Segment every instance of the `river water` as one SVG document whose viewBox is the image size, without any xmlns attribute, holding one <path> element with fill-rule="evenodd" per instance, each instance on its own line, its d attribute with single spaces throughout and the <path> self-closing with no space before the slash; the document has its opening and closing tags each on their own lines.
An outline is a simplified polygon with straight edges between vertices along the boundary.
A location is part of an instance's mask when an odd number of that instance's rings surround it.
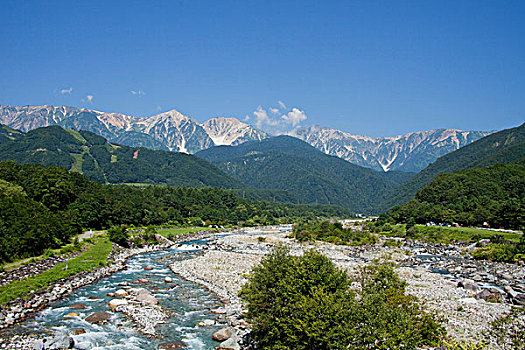
<svg viewBox="0 0 525 350">
<path fill-rule="evenodd" d="M 169 269 L 169 264 L 175 260 L 189 258 L 198 252 L 192 245 L 206 243 L 202 241 L 187 242 L 180 248 L 173 248 L 163 251 L 141 254 L 129 258 L 126 264 L 128 268 L 100 280 L 94 284 L 77 289 L 65 298 L 52 304 L 37 314 L 35 318 L 27 320 L 18 328 L 16 332 L 44 335 L 57 334 L 71 335 L 79 347 L 85 349 L 157 349 L 160 344 L 174 342 L 184 342 L 188 349 L 212 349 L 220 343 L 211 339 L 213 334 L 220 326 L 200 327 L 196 324 L 207 319 L 215 319 L 215 315 L 210 312 L 221 305 L 218 297 L 197 284 L 183 280 Z M 158 338 L 148 338 L 133 327 L 133 323 L 122 314 L 111 310 L 108 306 L 109 300 L 114 299 L 105 295 L 120 289 L 117 283 L 124 282 L 130 283 L 139 279 L 149 279 L 147 284 L 129 285 L 144 287 L 152 292 L 169 315 L 166 323 L 157 326 Z M 85 318 L 93 313 L 99 311 L 111 313 L 111 318 L 106 324 L 100 325 L 87 322 Z M 69 309 L 70 304 L 83 303 L 88 308 L 79 310 Z M 85 330 L 84 334 L 72 335 L 74 330 Z M 168 276 L 173 279 L 173 283 L 165 283 L 164 278 Z M 71 312 L 79 314 L 73 317 L 65 317 Z M 153 270 L 143 270 L 147 266 L 151 266 Z"/>
</svg>

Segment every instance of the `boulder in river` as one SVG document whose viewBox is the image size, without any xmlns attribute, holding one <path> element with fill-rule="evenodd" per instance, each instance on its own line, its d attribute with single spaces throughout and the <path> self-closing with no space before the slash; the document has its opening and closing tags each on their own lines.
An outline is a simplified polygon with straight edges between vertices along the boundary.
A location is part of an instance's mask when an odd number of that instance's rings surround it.
<svg viewBox="0 0 525 350">
<path fill-rule="evenodd" d="M 96 312 L 92 314 L 85 319 L 88 322 L 94 323 L 98 323 L 106 321 L 110 319 L 111 318 L 111 314 L 104 312 Z"/>
<path fill-rule="evenodd" d="M 241 349 L 240 346 L 237 341 L 234 337 L 232 337 L 228 339 L 220 344 L 216 349 L 229 350 L 239 350 Z"/>
<path fill-rule="evenodd" d="M 228 339 L 233 335 L 231 329 L 229 328 L 223 328 L 214 333 L 212 338 L 217 341 L 218 341 L 222 342 Z"/>
<path fill-rule="evenodd" d="M 110 307 L 114 308 L 123 305 L 127 305 L 128 303 L 128 301 L 124 299 L 113 299 L 108 303 L 109 307 Z"/>
<path fill-rule="evenodd" d="M 187 346 L 187 344 L 183 342 L 179 341 L 175 341 L 177 342 L 164 343 L 159 345 L 158 348 L 159 349 L 179 349 L 186 348 Z"/>
<path fill-rule="evenodd" d="M 71 309 L 85 309 L 88 307 L 84 304 L 80 303 L 76 303 L 71 305 L 68 307 Z"/>
</svg>

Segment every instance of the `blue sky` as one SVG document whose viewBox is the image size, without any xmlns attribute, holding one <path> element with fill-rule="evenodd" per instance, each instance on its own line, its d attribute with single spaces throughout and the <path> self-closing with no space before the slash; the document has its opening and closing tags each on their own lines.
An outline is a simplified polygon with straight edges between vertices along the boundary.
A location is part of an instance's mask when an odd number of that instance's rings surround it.
<svg viewBox="0 0 525 350">
<path fill-rule="evenodd" d="M 173 108 L 201 122 L 214 116 L 233 116 L 268 129 L 289 129 L 295 126 L 316 124 L 370 136 L 388 136 L 436 128 L 455 128 L 469 130 L 493 130 L 519 125 L 525 118 L 525 1 L 207 1 L 5 1 L 0 2 L 0 104 L 19 105 L 67 105 L 147 117 Z"/>
</svg>

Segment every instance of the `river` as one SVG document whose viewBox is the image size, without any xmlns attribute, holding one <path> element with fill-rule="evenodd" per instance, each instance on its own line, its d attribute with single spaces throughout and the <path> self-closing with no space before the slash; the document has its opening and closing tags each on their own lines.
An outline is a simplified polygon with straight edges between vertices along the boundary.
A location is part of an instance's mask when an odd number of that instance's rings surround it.
<svg viewBox="0 0 525 350">
<path fill-rule="evenodd" d="M 211 349 L 220 344 L 212 339 L 213 334 L 220 326 L 204 327 L 196 326 L 201 321 L 217 317 L 210 311 L 222 305 L 216 295 L 196 284 L 183 280 L 169 269 L 169 264 L 175 260 L 190 258 L 199 251 L 191 245 L 206 243 L 202 241 L 194 241 L 183 244 L 181 248 L 173 248 L 162 251 L 141 254 L 129 258 L 126 264 L 127 268 L 90 285 L 78 289 L 61 300 L 53 303 L 13 330 L 17 333 L 44 335 L 62 334 L 72 336 L 78 349 L 157 349 L 160 344 L 176 342 L 184 342 L 188 349 Z M 157 325 L 158 337 L 150 338 L 140 333 L 126 316 L 109 308 L 108 303 L 112 298 L 105 295 L 121 288 L 117 284 L 124 282 L 130 283 L 139 279 L 146 279 L 150 282 L 136 285 L 151 290 L 169 316 L 165 324 Z M 102 325 L 86 322 L 85 318 L 95 312 L 109 312 L 112 316 L 107 323 Z M 84 304 L 86 309 L 72 309 L 68 306 L 79 303 Z M 168 276 L 173 279 L 173 283 L 165 283 L 164 278 Z M 67 317 L 69 313 L 77 313 L 79 316 Z M 86 333 L 74 335 L 76 330 Z M 148 265 L 153 270 L 144 270 Z"/>
</svg>

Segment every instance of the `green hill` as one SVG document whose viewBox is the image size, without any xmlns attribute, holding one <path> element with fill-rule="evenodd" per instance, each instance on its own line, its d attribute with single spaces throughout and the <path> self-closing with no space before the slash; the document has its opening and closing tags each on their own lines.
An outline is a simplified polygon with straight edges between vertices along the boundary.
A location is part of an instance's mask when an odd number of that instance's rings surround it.
<svg viewBox="0 0 525 350">
<path fill-rule="evenodd" d="M 520 161 L 521 165 L 517 163 L 507 164 L 498 164 L 487 167 L 457 171 L 450 174 L 440 174 L 428 185 L 419 191 L 414 199 L 404 206 L 394 208 L 390 214 L 397 222 L 407 222 L 410 217 L 414 218 L 417 223 L 425 223 L 431 221 L 439 223 L 447 223 L 456 222 L 463 225 L 474 226 L 481 225 L 486 222 L 493 227 L 500 227 L 517 229 L 525 225 L 525 162 Z"/>
<path fill-rule="evenodd" d="M 0 130 L 0 160 L 14 160 L 22 164 L 32 163 L 46 165 L 57 165 L 81 173 L 90 179 L 105 183 L 129 183 L 158 184 L 172 186 L 241 188 L 245 186 L 213 165 L 197 157 L 187 154 L 163 151 L 155 151 L 145 148 L 135 148 L 110 144 L 102 137 L 87 131 L 66 130 L 58 126 L 53 126 L 37 129 L 24 133 L 2 126 Z"/>
<path fill-rule="evenodd" d="M 396 205 L 401 205 L 410 201 L 416 195 L 417 191 L 432 181 L 438 174 L 449 173 L 460 170 L 489 166 L 499 163 L 508 164 L 516 161 L 525 156 L 525 123 L 520 126 L 494 133 L 478 140 L 457 150 L 439 158 L 433 163 L 416 175 L 397 188 L 392 196 L 383 202 L 380 207 L 383 212 Z"/>
<path fill-rule="evenodd" d="M 400 182 L 409 175 L 405 174 L 392 175 L 395 181 L 372 170 L 355 165 L 339 158 L 324 154 L 301 140 L 287 136 L 279 136 L 256 142 L 251 142 L 235 146 L 224 146 L 214 147 L 197 153 L 196 155 L 213 163 L 247 185 L 256 188 L 285 190 L 296 196 L 301 203 L 336 204 L 357 212 L 372 213 L 376 204 Z"/>
</svg>

